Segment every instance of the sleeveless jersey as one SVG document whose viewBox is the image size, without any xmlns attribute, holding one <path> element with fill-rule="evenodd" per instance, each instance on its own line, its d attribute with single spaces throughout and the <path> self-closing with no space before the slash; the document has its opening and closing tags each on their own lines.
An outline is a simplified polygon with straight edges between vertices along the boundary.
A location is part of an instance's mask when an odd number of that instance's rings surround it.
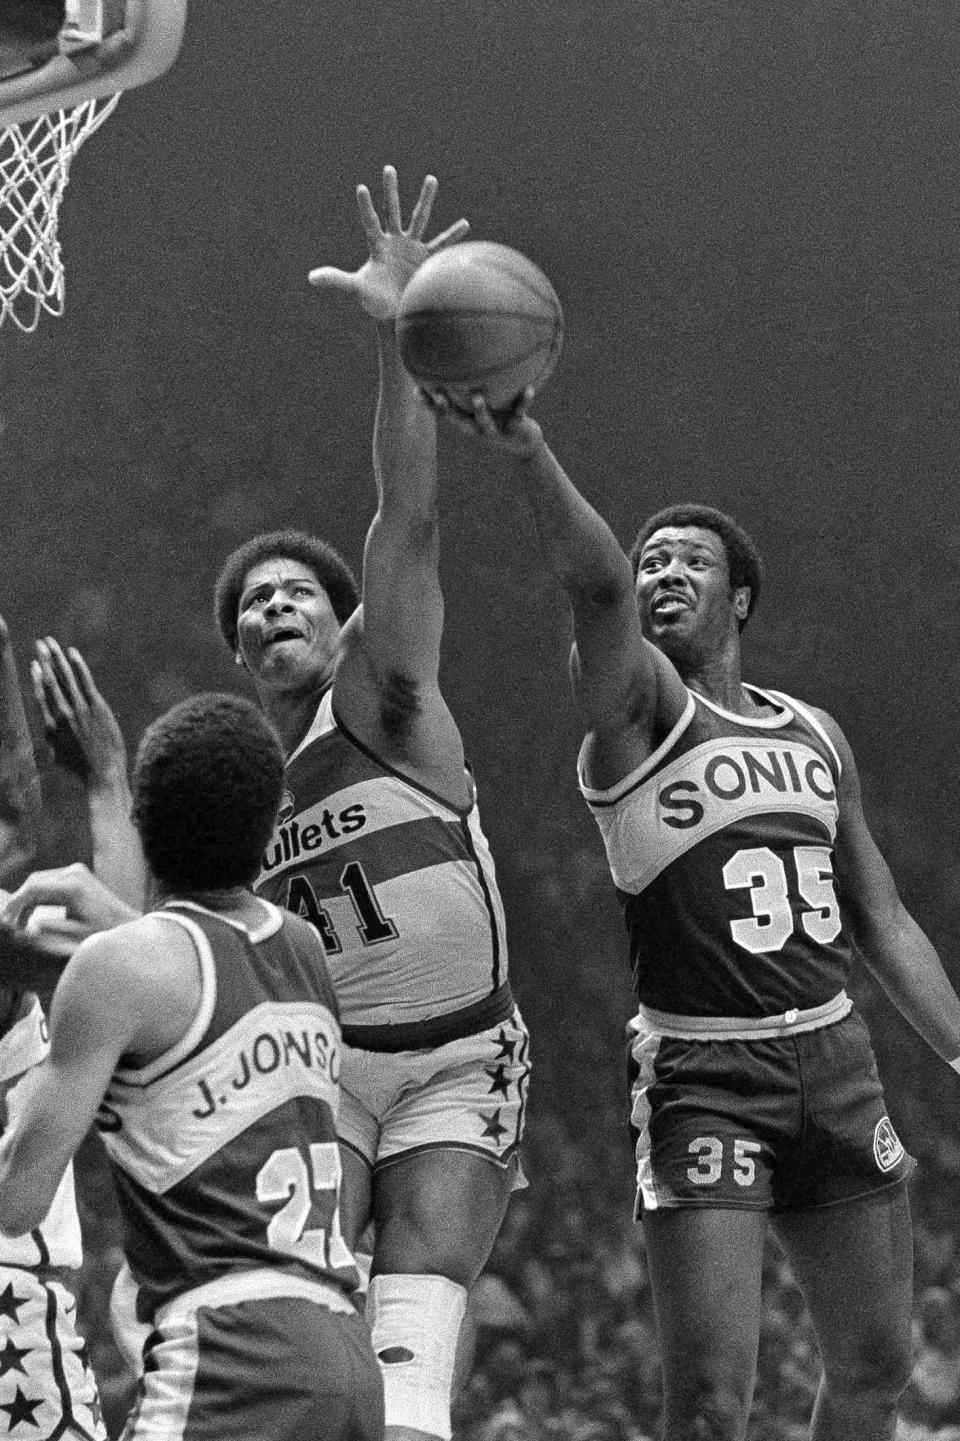
<svg viewBox="0 0 960 1441">
<path fill-rule="evenodd" d="M 836 795 L 841 767 L 837 752 L 819 721 L 798 702 L 780 694 L 745 687 L 773 707 L 770 714 L 750 718 L 729 713 L 692 691 L 682 717 L 660 747 L 635 771 L 609 790 L 591 790 L 580 771 L 581 790 L 603 834 L 609 865 L 625 912 L 635 986 L 642 1005 L 672 1014 L 753 1018 L 821 1005 L 842 989 L 851 962 L 834 891 L 832 859 L 839 810 Z"/>
<path fill-rule="evenodd" d="M 385 1050 L 424 1048 L 476 1033 L 507 1018 L 514 1008 L 507 981 L 505 922 L 492 859 L 474 804 L 459 810 L 381 761 L 336 720 L 330 691 L 326 692 L 308 735 L 288 761 L 285 793 L 277 829 L 265 854 L 257 892 L 311 920 L 321 938 L 341 1009 L 344 1041 L 354 1046 Z"/>
<path fill-rule="evenodd" d="M 141 1320 L 182 1292 L 240 1270 L 267 1266 L 353 1290 L 359 1282 L 355 1263 L 341 1236 L 339 1216 L 340 1163 L 336 1132 L 341 1044 L 334 997 L 314 932 L 302 922 L 267 905 L 265 923 L 256 930 L 190 903 L 173 901 L 153 914 L 192 936 L 202 971 L 202 997 L 197 1015 L 180 1043 L 144 1068 L 117 1070 L 101 1107 L 99 1124 L 114 1174 L 125 1231 L 124 1248 L 140 1292 Z"/>
<path fill-rule="evenodd" d="M 38 1077 L 38 1069 L 49 1052 L 49 1035 L 46 1018 L 36 996 L 25 992 L 7 1029 L 0 1038 L 0 1092 L 4 1130 L 14 1125 Z M 72 1162 L 66 1168 L 49 1211 L 39 1227 L 19 1237 L 9 1237 L 0 1233 L 0 1264 L 38 1269 L 46 1267 L 79 1267 L 82 1261 L 80 1228 L 75 1198 Z"/>
</svg>

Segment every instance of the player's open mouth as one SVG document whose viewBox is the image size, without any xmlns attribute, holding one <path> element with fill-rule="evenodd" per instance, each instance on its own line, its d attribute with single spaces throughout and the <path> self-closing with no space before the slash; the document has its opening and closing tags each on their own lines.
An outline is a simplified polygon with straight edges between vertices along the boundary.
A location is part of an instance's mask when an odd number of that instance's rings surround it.
<svg viewBox="0 0 960 1441">
<path fill-rule="evenodd" d="M 300 640 L 304 638 L 302 632 L 293 628 L 281 628 L 269 634 L 264 640 L 263 645 L 264 649 L 269 648 L 276 644 L 287 641 Z"/>
</svg>

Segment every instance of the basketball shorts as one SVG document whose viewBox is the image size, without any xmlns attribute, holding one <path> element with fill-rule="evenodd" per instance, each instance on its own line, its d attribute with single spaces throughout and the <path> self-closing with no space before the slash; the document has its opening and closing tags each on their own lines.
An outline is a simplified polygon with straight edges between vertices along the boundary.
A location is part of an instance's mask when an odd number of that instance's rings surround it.
<svg viewBox="0 0 960 1441">
<path fill-rule="evenodd" d="M 645 1209 L 701 1206 L 786 1212 L 819 1208 L 861 1198 L 903 1183 L 915 1167 L 890 1122 L 866 1026 L 841 992 L 843 1006 L 831 1002 L 816 1011 L 841 1016 L 820 1025 L 818 1012 L 788 1012 L 778 1025 L 754 1023 L 768 1034 L 674 1035 L 684 1020 L 706 1026 L 699 1018 L 663 1017 L 645 1010 L 630 1025 L 629 1070 L 632 1133 L 637 1165 L 637 1217 Z"/>
<path fill-rule="evenodd" d="M 102 1422 L 98 1392 L 85 1347 L 76 1330 L 76 1300 L 63 1285 L 27 1269 L 0 1265 L 0 1427 L 4 1435 L 29 1436 L 36 1441 L 46 1441 L 50 1438 L 83 1438 L 87 1441 L 106 1441 L 106 1432 Z"/>
<path fill-rule="evenodd" d="M 436 1149 L 452 1149 L 479 1154 L 506 1168 L 517 1157 L 524 1126 L 529 1072 L 529 1035 L 516 1007 L 507 1019 L 477 1034 L 425 1050 L 393 1052 L 367 1051 L 344 1045 L 341 1073 L 341 1100 L 338 1130 L 340 1140 L 376 1170 L 409 1155 Z M 517 1165 L 517 1188 L 526 1184 Z"/>
<path fill-rule="evenodd" d="M 144 1371 L 121 1441 L 315 1441 L 381 1441 L 384 1423 L 382 1380 L 365 1321 L 335 1288 L 263 1272 L 247 1272 L 196 1289 L 159 1310 L 144 1350 Z M 265 1294 L 280 1287 L 286 1294 Z"/>
</svg>

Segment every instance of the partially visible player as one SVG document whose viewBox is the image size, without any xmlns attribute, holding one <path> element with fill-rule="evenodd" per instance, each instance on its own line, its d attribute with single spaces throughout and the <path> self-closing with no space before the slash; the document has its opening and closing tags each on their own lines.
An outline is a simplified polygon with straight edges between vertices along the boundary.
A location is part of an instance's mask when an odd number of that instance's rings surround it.
<svg viewBox="0 0 960 1441">
<path fill-rule="evenodd" d="M 53 998 L 49 1055 L 0 1150 L 0 1227 L 11 1236 L 31 1231 L 48 1209 L 71 1157 L 97 1114 L 122 1204 L 125 1248 L 139 1291 L 138 1316 L 151 1325 L 140 1388 L 124 1434 L 129 1438 L 262 1437 L 269 1441 L 377 1441 L 383 1432 L 382 1385 L 365 1325 L 350 1297 L 359 1277 L 339 1220 L 340 1164 L 336 1133 L 341 1044 L 333 994 L 317 935 L 307 924 L 254 896 L 249 888 L 273 826 L 283 782 L 283 759 L 275 734 L 254 706 L 236 697 L 205 694 L 175 707 L 149 728 L 139 748 L 134 773 L 134 815 L 149 869 L 152 911 L 82 943 L 64 973 Z"/>
<path fill-rule="evenodd" d="M 377 322 L 381 382 L 373 446 L 378 505 L 365 548 L 362 612 L 349 569 L 330 547 L 303 533 L 283 532 L 255 538 L 228 558 L 217 585 L 217 617 L 226 642 L 248 672 L 287 752 L 286 788 L 278 827 L 266 851 L 258 892 L 309 918 L 322 940 L 342 1010 L 345 1043 L 340 1133 L 344 1159 L 345 1230 L 352 1241 L 374 1220 L 375 1240 L 367 1313 L 384 1377 L 388 1437 L 393 1441 L 451 1436 L 450 1397 L 458 1336 L 469 1290 L 487 1259 L 519 1173 L 518 1160 L 528 1077 L 528 1038 L 509 987 L 503 912 L 459 731 L 438 686 L 443 607 L 438 574 L 436 424 L 399 361 L 394 324 L 403 286 L 431 250 L 463 234 L 465 222 L 424 243 L 437 182 L 427 178 L 407 229 L 402 224 L 396 173 L 385 168 L 386 225 L 381 225 L 366 186 L 357 191 L 370 258 L 356 275 L 326 269 L 310 278 L 346 289 Z"/>
<path fill-rule="evenodd" d="M 82 1263 L 81 1240 L 71 1167 L 67 1167 L 48 1203 L 25 1234 L 0 1237 L 0 1407 L 10 1434 L 105 1439 L 97 1388 L 76 1323 L 76 1303 L 70 1288 L 70 1273 Z M 52 989 L 62 963 L 32 937 L 5 926 L 0 929 L 0 1127 L 6 1134 L 31 1101 L 49 1048 L 47 1023 L 36 988 Z M 1 897 L 21 879 L 35 852 L 40 811 L 40 785 L 7 625 L 0 617 L 0 877 Z"/>
<path fill-rule="evenodd" d="M 770 1220 L 803 1292 L 820 1344 L 823 1372 L 810 1432 L 815 1441 L 890 1441 L 896 1429 L 898 1401 L 911 1373 L 912 1245 L 906 1180 L 913 1166 L 890 1122 L 865 1026 L 843 990 L 855 948 L 904 1016 L 939 1055 L 960 1071 L 960 1004 L 929 941 L 905 909 L 865 822 L 855 761 L 840 727 L 825 711 L 741 680 L 741 632 L 758 598 L 762 570 L 753 542 L 731 518 L 703 504 L 671 506 L 643 523 L 629 561 L 609 528 L 566 476 L 524 404 L 499 421 L 477 397 L 470 428 L 506 453 L 533 514 L 546 560 L 568 597 L 575 631 L 570 674 L 586 734 L 580 757 L 580 786 L 601 831 L 627 924 L 639 1012 L 632 1026 L 632 1089 L 638 1192 L 658 1325 L 664 1380 L 663 1436 L 669 1441 L 740 1441 L 746 1433 L 756 1370 L 764 1240 Z"/>
</svg>

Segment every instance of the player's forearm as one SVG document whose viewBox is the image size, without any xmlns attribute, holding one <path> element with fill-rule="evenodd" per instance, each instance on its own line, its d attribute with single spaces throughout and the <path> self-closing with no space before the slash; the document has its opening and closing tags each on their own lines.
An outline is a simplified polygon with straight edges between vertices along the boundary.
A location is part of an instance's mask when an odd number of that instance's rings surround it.
<svg viewBox="0 0 960 1441">
<path fill-rule="evenodd" d="M 422 516 L 432 516 L 436 514 L 438 486 L 436 420 L 421 399 L 416 384 L 401 363 L 393 322 L 378 323 L 380 389 L 374 428 L 374 468 L 381 508 L 388 509 L 395 506 Z"/>
<path fill-rule="evenodd" d="M 109 781 L 88 788 L 88 809 L 92 847 L 92 869 L 97 879 L 135 911 L 139 914 L 145 908 L 146 888 L 146 871 L 139 836 L 130 818 L 131 798 L 126 772 L 114 774 Z"/>
<path fill-rule="evenodd" d="M 908 913 L 902 908 L 894 923 L 884 928 L 882 934 L 858 936 L 858 947 L 866 965 L 898 1011 L 939 1056 L 951 1064 L 960 1059 L 960 1001 L 931 942 Z"/>
<path fill-rule="evenodd" d="M 546 561 L 573 601 L 583 599 L 593 604 L 613 604 L 633 588 L 629 561 L 608 524 L 574 486 L 542 437 L 529 450 L 515 456 L 515 465 L 533 514 L 538 536 Z"/>
</svg>

